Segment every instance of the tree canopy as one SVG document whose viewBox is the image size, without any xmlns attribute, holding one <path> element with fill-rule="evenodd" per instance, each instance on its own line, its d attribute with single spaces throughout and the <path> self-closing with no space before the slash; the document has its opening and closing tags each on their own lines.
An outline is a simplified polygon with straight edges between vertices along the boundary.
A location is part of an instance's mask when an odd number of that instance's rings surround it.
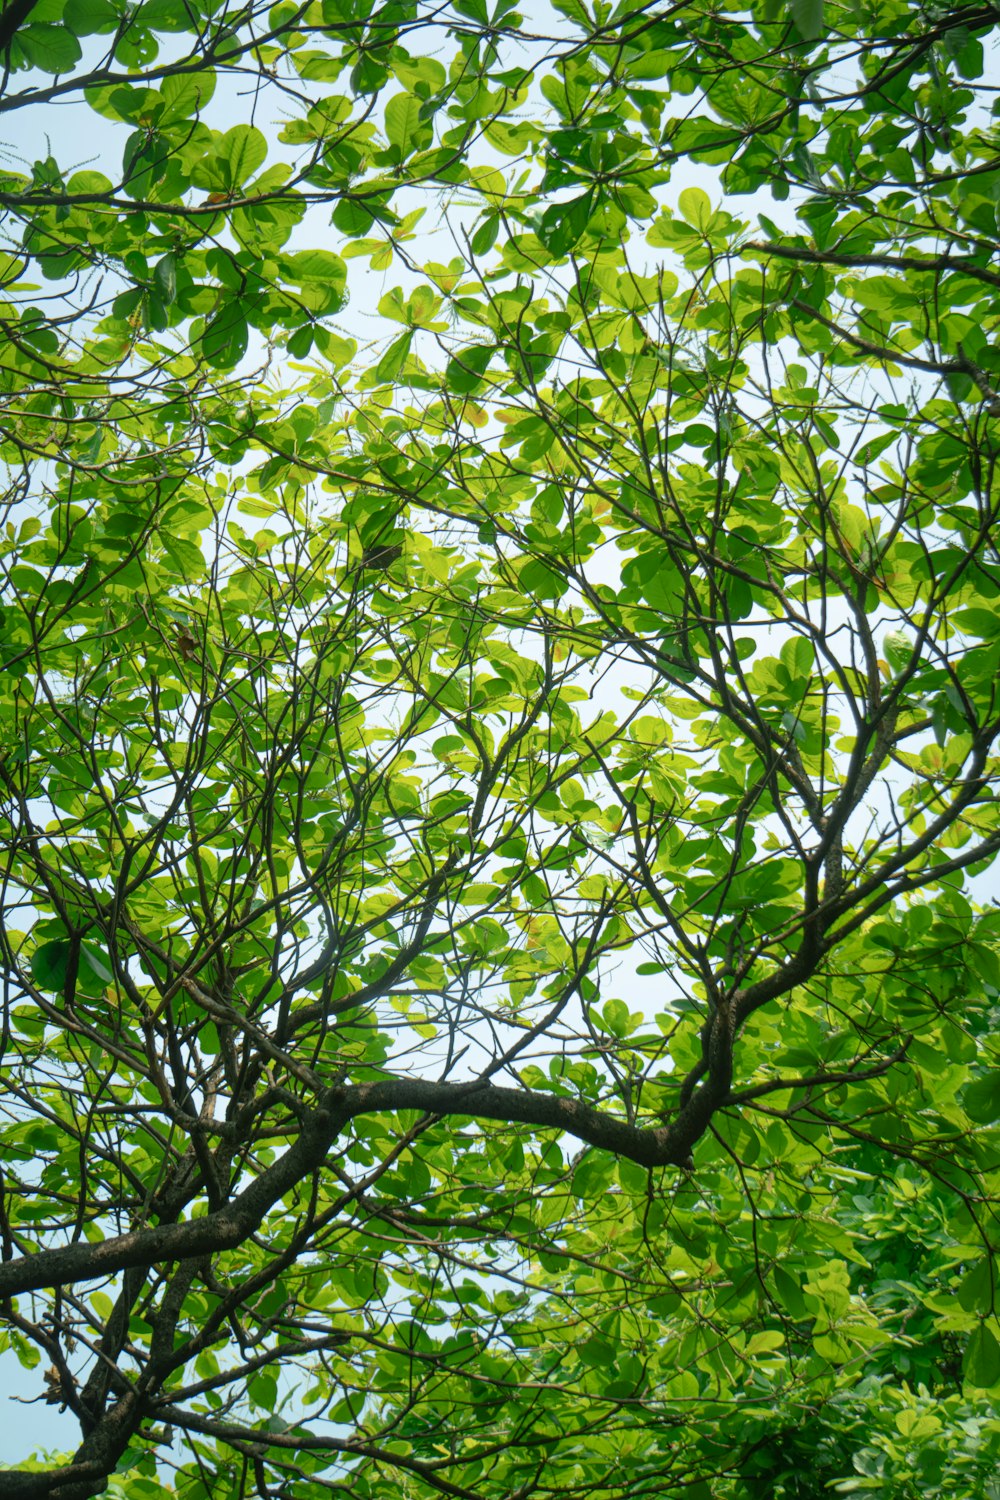
<svg viewBox="0 0 1000 1500">
<path fill-rule="evenodd" d="M 995 899 L 1000 713 L 1000 316 L 997 7 L 870 0 L 656 3 L 374 0 L 9 0 L 0 15 L 6 154 L 0 178 L 0 444 L 4 463 L 0 731 L 3 1016 L 0 1117 L 0 1336 L 27 1395 L 61 1409 L 78 1434 L 64 1451 L 4 1458 L 0 1498 L 467 1500 L 803 1500 L 830 1493 L 981 1498 L 999 1493 L 1000 916 Z"/>
</svg>

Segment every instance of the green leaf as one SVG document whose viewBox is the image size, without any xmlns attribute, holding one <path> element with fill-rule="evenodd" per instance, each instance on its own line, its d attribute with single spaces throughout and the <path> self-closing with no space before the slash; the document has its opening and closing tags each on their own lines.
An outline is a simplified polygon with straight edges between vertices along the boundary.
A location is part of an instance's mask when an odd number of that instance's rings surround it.
<svg viewBox="0 0 1000 1500">
<path fill-rule="evenodd" d="M 320 317 L 338 313 L 346 303 L 347 264 L 340 256 L 325 250 L 309 250 L 282 256 L 279 263 L 282 269 L 301 289 L 302 299 L 313 313 Z"/>
<path fill-rule="evenodd" d="M 247 351 L 249 340 L 248 324 L 238 302 L 225 302 L 214 316 L 206 323 L 201 340 L 202 353 L 210 365 L 223 368 L 230 368 L 239 362 Z"/>
<path fill-rule="evenodd" d="M 976 1263 L 964 1277 L 958 1289 L 958 1300 L 962 1308 L 969 1313 L 987 1314 L 992 1311 L 995 1288 L 995 1276 L 991 1257 L 986 1256 Z"/>
<path fill-rule="evenodd" d="M 171 572 L 183 579 L 196 580 L 204 574 L 205 564 L 203 555 L 195 543 L 183 537 L 164 532 L 160 538 L 164 551 L 164 563 L 167 573 Z"/>
<path fill-rule="evenodd" d="M 110 0 L 67 0 L 63 15 L 63 21 L 67 29 L 76 37 L 98 33 L 106 34 L 115 30 L 120 20 L 120 13 Z"/>
<path fill-rule="evenodd" d="M 883 647 L 886 660 L 891 672 L 897 676 L 902 672 L 909 662 L 913 649 L 910 637 L 902 631 L 889 631 L 884 638 Z"/>
<path fill-rule="evenodd" d="M 963 1107 L 972 1119 L 980 1123 L 991 1123 L 1000 1118 L 1000 1070 L 996 1070 L 965 1086 L 962 1097 Z"/>
<path fill-rule="evenodd" d="M 491 361 L 494 351 L 491 345 L 479 345 L 466 349 L 459 355 L 449 360 L 445 374 L 445 382 L 448 389 L 458 394 L 467 394 L 479 388 L 483 383 L 483 377 Z"/>
<path fill-rule="evenodd" d="M 702 232 L 706 230 L 713 213 L 709 197 L 701 188 L 693 187 L 680 192 L 678 204 L 682 215 L 688 224 Z"/>
<path fill-rule="evenodd" d="M 63 26 L 30 22 L 17 28 L 15 36 L 17 47 L 31 66 L 49 74 L 68 73 L 81 58 L 82 52 L 76 36 Z"/>
<path fill-rule="evenodd" d="M 176 261 L 173 255 L 167 254 L 160 259 L 153 268 L 153 284 L 163 303 L 168 306 L 174 302 L 176 297 Z"/>
<path fill-rule="evenodd" d="M 114 982 L 114 976 L 107 964 L 104 957 L 88 943 L 81 946 L 79 982 L 82 988 L 87 988 L 89 983 L 91 990 L 99 991 Z"/>
<path fill-rule="evenodd" d="M 237 125 L 226 132 L 216 149 L 216 158 L 223 166 L 223 180 L 225 187 L 234 189 L 243 186 L 264 162 L 267 155 L 267 141 L 263 133 L 253 126 Z"/>
<path fill-rule="evenodd" d="M 385 127 L 388 140 L 393 145 L 407 151 L 413 150 L 419 138 L 426 133 L 421 118 L 421 101 L 412 94 L 399 94 L 388 100 L 385 107 Z"/>
<path fill-rule="evenodd" d="M 963 631 L 989 641 L 1000 638 L 1000 609 L 989 610 L 981 607 L 962 608 L 954 612 L 953 621 Z"/>
<path fill-rule="evenodd" d="M 566 203 L 554 205 L 545 212 L 539 221 L 537 231 L 539 239 L 551 253 L 557 256 L 563 256 L 577 244 L 585 232 L 593 210 L 594 194 L 589 191 Z"/>
<path fill-rule="evenodd" d="M 975 1329 L 970 1337 L 963 1362 L 963 1377 L 972 1387 L 991 1388 L 1000 1382 L 1000 1344 L 990 1328 L 984 1322 Z"/>
<path fill-rule="evenodd" d="M 476 255 L 484 255 L 492 248 L 496 241 L 500 222 L 498 215 L 490 214 L 485 217 L 473 235 L 471 241 L 472 252 Z"/>
<path fill-rule="evenodd" d="M 602 1011 L 603 1019 L 608 1029 L 621 1038 L 627 1035 L 630 1029 L 630 1018 L 628 1008 L 621 1000 L 613 999 L 606 1002 Z"/>
<path fill-rule="evenodd" d="M 350 80 L 352 92 L 361 96 L 376 94 L 387 81 L 389 75 L 387 69 L 370 53 L 362 53 L 359 60 L 352 70 Z"/>
<path fill-rule="evenodd" d="M 341 232 L 353 236 L 363 236 L 369 234 L 376 220 L 373 210 L 364 201 L 357 201 L 344 197 L 338 203 L 332 215 L 332 222 Z"/>
<path fill-rule="evenodd" d="M 823 0 L 789 0 L 790 12 L 796 28 L 803 39 L 809 41 L 815 40 L 822 35 L 824 27 L 824 7 Z"/>
<path fill-rule="evenodd" d="M 216 85 L 216 75 L 209 71 L 195 72 L 171 73 L 163 81 L 160 91 L 165 107 L 162 118 L 165 123 L 172 121 L 189 121 L 198 118 L 213 97 Z"/>
<path fill-rule="evenodd" d="M 32 954 L 30 968 L 32 978 L 39 987 L 49 991 L 61 992 L 67 983 L 74 944 L 68 939 L 55 939 L 41 944 Z"/>
<path fill-rule="evenodd" d="M 775 1266 L 772 1273 L 774 1288 L 778 1299 L 789 1316 L 800 1321 L 809 1316 L 807 1308 L 800 1284 L 787 1270 L 780 1266 Z"/>
<path fill-rule="evenodd" d="M 313 328 L 309 325 L 304 325 L 292 334 L 287 340 L 286 347 L 289 354 L 296 358 L 304 358 L 310 351 L 313 341 Z"/>
<path fill-rule="evenodd" d="M 409 353 L 414 332 L 410 330 L 397 337 L 382 356 L 375 368 L 375 378 L 380 382 L 391 382 L 401 373 Z"/>
</svg>

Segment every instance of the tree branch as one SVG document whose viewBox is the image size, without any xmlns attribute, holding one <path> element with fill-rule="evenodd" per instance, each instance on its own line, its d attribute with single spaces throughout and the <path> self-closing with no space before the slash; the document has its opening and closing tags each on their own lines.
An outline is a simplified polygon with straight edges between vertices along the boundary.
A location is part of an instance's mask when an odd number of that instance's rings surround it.
<svg viewBox="0 0 1000 1500">
<path fill-rule="evenodd" d="M 308 1117 L 301 1136 L 287 1152 L 226 1206 L 199 1219 L 135 1231 L 95 1244 L 78 1243 L 49 1250 L 0 1265 L 0 1299 L 36 1289 L 113 1275 L 127 1268 L 206 1255 L 237 1246 L 258 1228 L 267 1212 L 302 1179 L 320 1167 L 340 1132 L 354 1116 L 414 1109 L 435 1116 L 464 1115 L 506 1123 L 518 1123 L 556 1129 L 648 1168 L 687 1165 L 692 1149 L 728 1091 L 730 1079 L 711 1076 L 669 1125 L 641 1128 L 573 1099 L 479 1083 L 442 1083 L 411 1079 L 394 1079 L 331 1090 L 322 1108 Z"/>
<path fill-rule="evenodd" d="M 0 15 L 0 53 L 6 52 L 15 36 L 17 31 L 25 21 L 39 0 L 13 0 Z"/>
<path fill-rule="evenodd" d="M 947 254 L 931 257 L 871 253 L 867 254 L 849 254 L 774 243 L 750 241 L 742 246 L 743 250 L 805 264 L 831 265 L 860 268 L 881 267 L 888 269 L 939 272 L 956 269 L 992 285 L 1000 286 L 1000 273 L 993 272 L 976 263 L 974 256 L 955 256 Z"/>
</svg>

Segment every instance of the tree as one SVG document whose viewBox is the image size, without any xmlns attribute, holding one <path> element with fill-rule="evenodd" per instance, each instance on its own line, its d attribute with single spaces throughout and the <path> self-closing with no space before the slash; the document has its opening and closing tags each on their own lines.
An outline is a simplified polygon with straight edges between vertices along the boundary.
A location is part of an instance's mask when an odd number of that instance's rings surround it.
<svg viewBox="0 0 1000 1500">
<path fill-rule="evenodd" d="M 1000 1435 L 987 1392 L 1000 1381 L 997 1333 L 1000 922 L 988 880 L 999 849 L 1000 630 L 997 510 L 1000 161 L 985 56 L 996 44 L 997 10 L 809 0 L 513 10 L 512 1 L 207 5 L 160 0 L 14 0 L 0 15 L 3 100 L 26 140 L 59 140 L 0 183 L 7 232 L 0 383 L 6 486 L 2 703 L 4 982 L 0 1307 L 7 1346 L 81 1429 L 77 1449 L 0 1471 L 0 1497 L 196 1496 L 711 1497 L 991 1493 Z M 64 104 L 119 143 L 80 167 L 55 127 Z M 349 260 L 359 287 L 383 277 L 378 323 L 349 322 Z"/>
</svg>

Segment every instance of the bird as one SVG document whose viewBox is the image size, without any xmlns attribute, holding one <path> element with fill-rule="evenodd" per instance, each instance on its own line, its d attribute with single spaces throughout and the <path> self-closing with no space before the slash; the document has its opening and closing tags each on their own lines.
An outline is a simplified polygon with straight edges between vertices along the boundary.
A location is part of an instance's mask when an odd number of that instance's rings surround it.
<svg viewBox="0 0 1000 1500">
<path fill-rule="evenodd" d="M 361 570 L 373 570 L 383 571 L 387 569 L 402 555 L 403 547 L 401 543 L 393 543 L 379 542 L 371 545 L 366 549 L 358 565 Z"/>
</svg>

